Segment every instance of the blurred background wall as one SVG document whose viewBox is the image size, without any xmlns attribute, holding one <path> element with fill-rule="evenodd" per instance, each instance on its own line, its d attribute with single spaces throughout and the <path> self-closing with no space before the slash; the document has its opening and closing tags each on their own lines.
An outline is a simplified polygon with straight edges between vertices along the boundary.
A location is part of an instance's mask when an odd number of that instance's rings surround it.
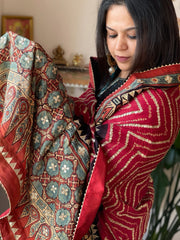
<svg viewBox="0 0 180 240">
<path fill-rule="evenodd" d="M 83 54 L 85 63 L 89 63 L 89 56 L 96 56 L 95 45 L 95 37 L 96 25 L 97 11 L 100 0 L 78 0 L 74 1 L 70 0 L 6 0 L 0 0 L 0 14 L 3 15 L 28 16 L 32 16 L 34 21 L 34 41 L 38 42 L 43 46 L 50 56 L 52 56 L 52 50 L 59 45 L 64 49 L 65 53 L 65 57 L 67 61 L 71 61 L 73 55 L 78 54 Z"/>
</svg>

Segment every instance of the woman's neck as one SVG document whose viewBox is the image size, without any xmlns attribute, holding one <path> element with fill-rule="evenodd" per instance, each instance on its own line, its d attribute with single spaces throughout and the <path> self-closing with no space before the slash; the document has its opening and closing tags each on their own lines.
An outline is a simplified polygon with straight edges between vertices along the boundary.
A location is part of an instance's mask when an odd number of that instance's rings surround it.
<svg viewBox="0 0 180 240">
<path fill-rule="evenodd" d="M 122 78 L 127 79 L 130 73 L 129 71 L 120 71 L 120 72 L 118 77 Z"/>
</svg>

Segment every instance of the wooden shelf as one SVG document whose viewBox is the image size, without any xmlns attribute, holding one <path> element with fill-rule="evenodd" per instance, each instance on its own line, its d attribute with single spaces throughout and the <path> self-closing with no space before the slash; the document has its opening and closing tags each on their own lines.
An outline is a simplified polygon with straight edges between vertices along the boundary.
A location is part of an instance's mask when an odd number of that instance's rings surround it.
<svg viewBox="0 0 180 240">
<path fill-rule="evenodd" d="M 69 66 L 65 66 L 57 65 L 59 73 L 63 77 L 63 81 L 65 85 L 72 87 L 82 87 L 86 88 L 88 86 L 89 82 L 89 72 L 87 67 L 82 67 L 84 68 L 79 67 Z"/>
</svg>

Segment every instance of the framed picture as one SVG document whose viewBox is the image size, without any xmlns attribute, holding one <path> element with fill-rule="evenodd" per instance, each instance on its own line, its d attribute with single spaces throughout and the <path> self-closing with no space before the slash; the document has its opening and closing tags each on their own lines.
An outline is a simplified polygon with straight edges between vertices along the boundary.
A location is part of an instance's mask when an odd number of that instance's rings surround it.
<svg viewBox="0 0 180 240">
<path fill-rule="evenodd" d="M 2 32 L 1 30 L 2 36 L 5 32 L 10 31 L 14 32 L 31 40 L 33 40 L 33 17 L 23 16 L 8 16 L 3 15 L 2 18 Z"/>
</svg>

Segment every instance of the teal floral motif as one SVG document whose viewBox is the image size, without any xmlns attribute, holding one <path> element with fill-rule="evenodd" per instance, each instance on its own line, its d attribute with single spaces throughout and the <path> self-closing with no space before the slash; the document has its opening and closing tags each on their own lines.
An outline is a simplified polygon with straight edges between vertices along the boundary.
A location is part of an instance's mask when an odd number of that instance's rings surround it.
<svg viewBox="0 0 180 240">
<path fill-rule="evenodd" d="M 39 148 L 41 141 L 41 135 L 37 132 L 35 132 L 33 136 L 33 146 L 35 150 Z"/>
<path fill-rule="evenodd" d="M 48 78 L 53 79 L 55 79 L 57 76 L 57 67 L 52 63 L 50 63 L 47 69 L 46 73 Z"/>
<path fill-rule="evenodd" d="M 42 99 L 45 95 L 47 91 L 47 85 L 46 81 L 45 81 L 41 79 L 38 83 L 37 86 L 36 92 L 36 96 L 38 99 Z"/>
<path fill-rule="evenodd" d="M 64 205 L 64 203 L 68 203 L 70 201 L 71 197 L 71 191 L 69 187 L 65 184 L 61 184 L 59 190 L 59 197 L 60 203 L 61 201 Z"/>
<path fill-rule="evenodd" d="M 46 192 L 49 197 L 53 199 L 55 199 L 57 197 L 58 191 L 58 183 L 53 181 L 52 181 L 47 185 L 46 190 Z"/>
<path fill-rule="evenodd" d="M 33 166 L 33 175 L 38 176 L 39 176 L 43 173 L 45 168 L 44 163 L 44 161 L 42 160 L 38 162 L 36 162 Z"/>
<path fill-rule="evenodd" d="M 43 200 L 39 198 L 37 202 L 36 202 L 38 206 L 41 210 L 44 210 L 46 208 L 46 204 Z"/>
<path fill-rule="evenodd" d="M 61 104 L 63 100 L 63 97 L 59 94 L 61 93 L 57 91 L 53 91 L 55 92 L 50 93 L 48 99 L 48 105 L 52 108 L 58 108 Z"/>
<path fill-rule="evenodd" d="M 50 150 L 52 153 L 57 152 L 60 146 L 60 140 L 58 137 L 53 143 L 51 148 L 50 149 Z"/>
<path fill-rule="evenodd" d="M 79 186 L 79 188 L 78 186 L 75 192 L 75 198 L 76 202 L 80 203 L 82 201 L 83 193 L 83 186 Z"/>
<path fill-rule="evenodd" d="M 26 48 L 26 46 L 27 48 L 30 43 L 30 40 L 26 38 L 22 37 L 18 35 L 15 40 L 15 43 L 18 49 L 22 50 Z"/>
<path fill-rule="evenodd" d="M 70 98 L 68 98 L 69 104 L 71 110 L 71 114 L 74 115 L 74 100 Z"/>
<path fill-rule="evenodd" d="M 78 177 L 80 180 L 84 180 L 86 176 L 86 173 L 85 172 L 79 164 L 78 164 L 76 172 L 78 176 Z"/>
<path fill-rule="evenodd" d="M 59 89 L 63 91 L 64 93 L 66 90 L 66 89 L 61 80 L 60 79 L 59 88 Z"/>
<path fill-rule="evenodd" d="M 58 235 L 59 239 L 62 240 L 68 240 L 68 236 L 64 233 L 66 232 L 59 232 Z"/>
<path fill-rule="evenodd" d="M 56 221 L 57 225 L 62 226 L 62 227 L 67 226 L 70 221 L 70 212 L 68 210 L 61 208 L 63 209 L 58 210 L 56 216 Z"/>
<path fill-rule="evenodd" d="M 57 121 L 54 125 L 52 129 L 52 135 L 56 137 L 60 135 L 65 129 L 67 124 L 64 120 L 61 120 Z"/>
<path fill-rule="evenodd" d="M 72 162 L 68 161 L 69 160 L 66 160 L 62 161 L 62 162 L 60 166 L 60 173 L 62 177 L 62 178 L 66 179 L 70 177 L 73 171 L 73 166 Z"/>
<path fill-rule="evenodd" d="M 22 67 L 23 68 L 27 69 L 31 69 L 32 68 L 33 60 L 33 52 L 26 52 L 28 53 L 24 53 L 20 59 L 20 63 Z"/>
<path fill-rule="evenodd" d="M 89 160 L 89 153 L 85 147 L 79 142 L 77 138 L 74 138 L 71 143 L 76 152 L 77 152 L 83 161 L 86 167 L 88 168 Z"/>
<path fill-rule="evenodd" d="M 45 141 L 42 146 L 40 150 L 40 155 L 42 156 L 51 148 L 52 142 L 50 141 Z"/>
<path fill-rule="evenodd" d="M 76 131 L 77 130 L 75 125 L 72 124 L 74 123 L 69 123 L 68 128 L 67 126 L 67 131 L 70 137 L 72 137 Z"/>
<path fill-rule="evenodd" d="M 16 73 L 17 71 L 17 63 L 16 62 L 12 62 L 11 65 L 11 69 L 15 71 Z"/>
<path fill-rule="evenodd" d="M 9 33 L 5 33 L 0 39 L 0 48 L 2 49 L 6 47 L 8 45 L 9 41 L 8 36 L 7 38 L 8 34 Z"/>
<path fill-rule="evenodd" d="M 66 138 L 65 136 L 63 145 L 64 153 L 65 154 L 70 155 L 72 151 L 70 147 L 69 146 L 69 141 L 67 137 Z"/>
<path fill-rule="evenodd" d="M 42 184 L 38 181 L 34 181 L 33 184 L 37 191 L 40 196 L 42 196 L 42 193 L 43 189 Z"/>
<path fill-rule="evenodd" d="M 65 103 L 63 107 L 65 116 L 69 118 L 72 117 L 72 116 L 69 104 Z"/>
<path fill-rule="evenodd" d="M 49 204 L 49 206 L 52 210 L 54 213 L 55 209 L 55 205 L 56 204 L 53 203 Z"/>
<path fill-rule="evenodd" d="M 47 173 L 51 176 L 55 176 L 58 175 L 59 171 L 58 165 L 58 161 L 56 159 L 52 158 L 50 158 L 47 163 L 47 165 L 46 169 Z"/>
<path fill-rule="evenodd" d="M 37 49 L 35 59 L 35 67 L 37 68 L 41 68 L 47 63 L 47 59 L 46 56 L 41 50 Z"/>
<path fill-rule="evenodd" d="M 17 72 L 18 71 L 17 68 L 17 63 L 15 62 L 11 62 L 11 67 L 12 71 Z M 7 62 L 4 64 L 7 65 Z M 1 63 L 1 65 L 2 65 L 2 64 Z"/>
<path fill-rule="evenodd" d="M 40 113 L 37 118 L 37 123 L 40 129 L 47 129 L 50 125 L 52 121 L 52 118 L 49 112 L 45 111 L 44 111 L 40 112 Z"/>
</svg>

